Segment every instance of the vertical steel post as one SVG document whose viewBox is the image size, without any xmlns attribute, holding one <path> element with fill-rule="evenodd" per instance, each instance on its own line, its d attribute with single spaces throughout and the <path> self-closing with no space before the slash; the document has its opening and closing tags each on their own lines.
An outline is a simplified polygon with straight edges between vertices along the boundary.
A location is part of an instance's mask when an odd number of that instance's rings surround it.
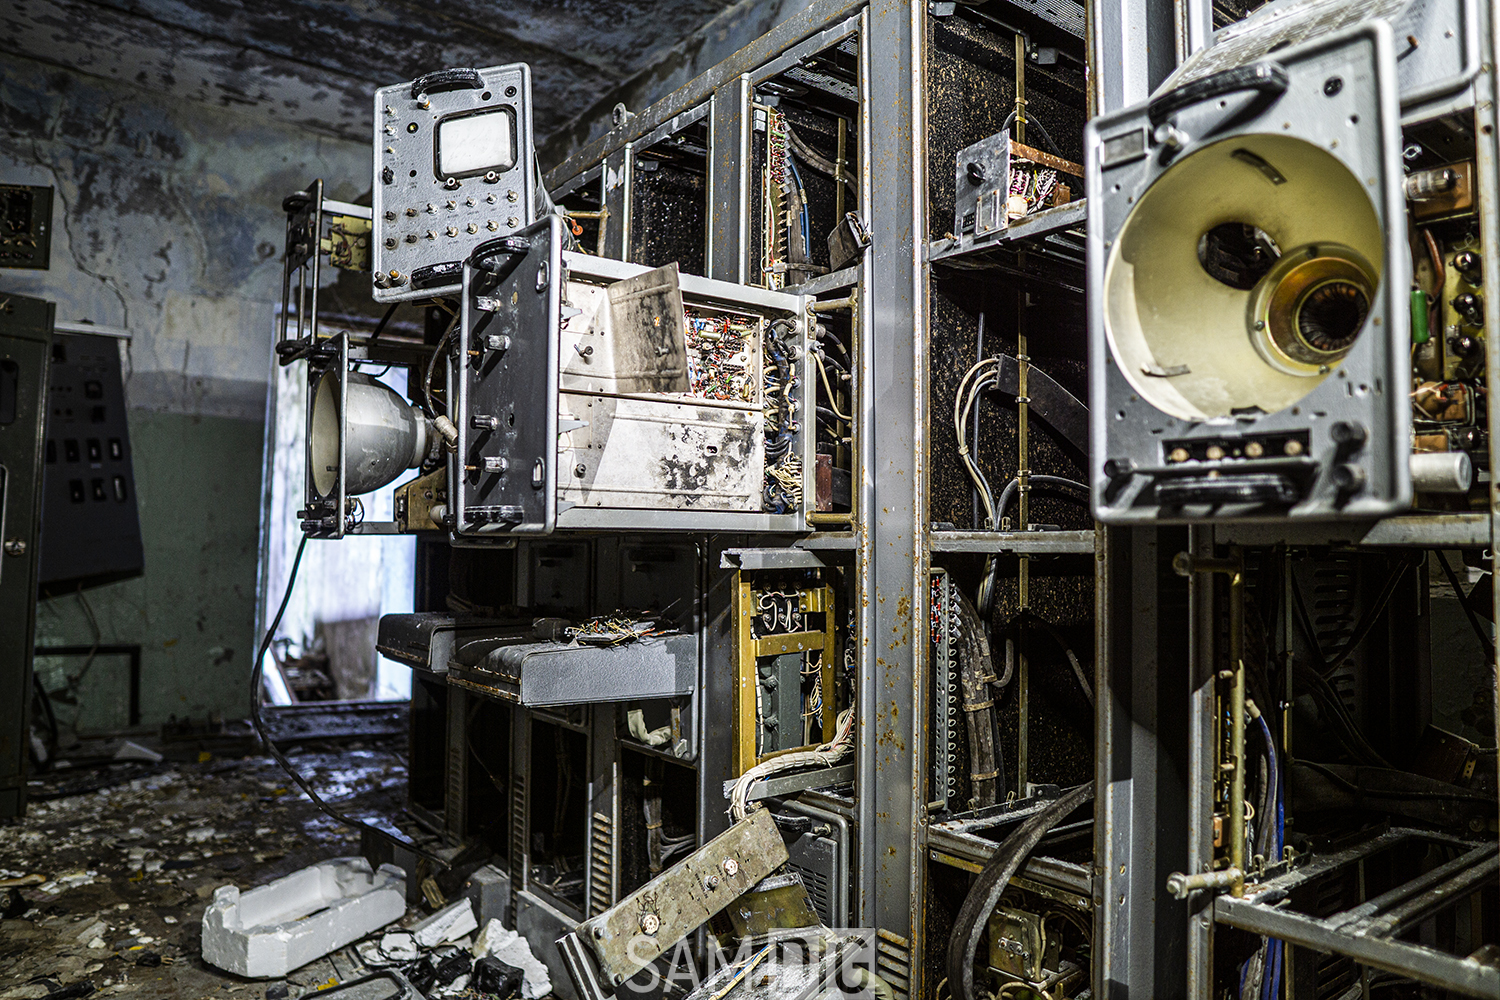
<svg viewBox="0 0 1500 1000">
<path fill-rule="evenodd" d="M 1096 549 L 1097 696 L 1096 700 L 1095 935 L 1094 996 L 1111 1000 L 1174 1000 L 1188 995 L 1184 973 L 1188 957 L 1182 906 L 1165 889 L 1166 876 L 1187 862 L 1188 804 L 1191 784 L 1182 764 L 1189 756 L 1189 730 L 1181 710 L 1188 693 L 1189 637 L 1181 626 L 1188 613 L 1188 582 L 1174 575 L 1169 561 L 1188 541 L 1184 529 L 1127 530 L 1099 528 Z"/>
<path fill-rule="evenodd" d="M 921 609 L 927 594 L 926 438 L 928 378 L 925 359 L 927 311 L 926 235 L 925 60 L 926 4 L 915 0 L 888 0 L 869 7 L 866 33 L 869 166 L 876 179 L 868 200 L 870 229 L 878 235 L 863 263 L 873 375 L 866 394 L 873 407 L 873 461 L 865 466 L 875 485 L 860 543 L 861 582 L 870 614 L 862 639 L 858 737 L 860 916 L 864 924 L 878 929 L 879 972 L 902 997 L 920 995 L 920 975 L 913 982 L 912 957 L 923 954 L 921 912 L 925 805 L 920 794 L 925 741 L 919 738 L 925 717 L 924 650 L 927 643 L 927 616 Z"/>
<path fill-rule="evenodd" d="M 625 260 L 629 245 L 628 233 L 630 190 L 629 178 L 630 164 L 630 144 L 626 145 L 606 156 L 603 165 L 603 215 L 600 222 L 601 228 L 602 255 L 614 259 Z"/>
<path fill-rule="evenodd" d="M 749 163 L 750 113 L 751 86 L 748 75 L 741 75 L 717 87 L 712 98 L 709 120 L 710 132 L 707 273 L 712 278 L 739 283 L 747 283 L 749 243 L 749 186 L 751 182 Z"/>
<path fill-rule="evenodd" d="M 1175 68 L 1178 49 L 1178 13 L 1180 0 L 1090 0 L 1088 12 L 1090 32 L 1090 89 L 1096 115 L 1107 113 L 1145 101 L 1153 89 Z"/>
<path fill-rule="evenodd" d="M 1200 903 L 1190 903 L 1188 934 L 1183 934 L 1183 906 L 1164 891 L 1165 878 L 1178 864 L 1196 872 L 1213 847 L 1198 842 L 1198 824 L 1189 822 L 1204 806 L 1198 767 L 1207 745 L 1203 734 L 1212 722 L 1213 674 L 1205 684 L 1196 671 L 1204 648 L 1211 649 L 1211 603 L 1204 603 L 1206 581 L 1174 578 L 1168 566 L 1172 553 L 1191 546 L 1195 555 L 1209 555 L 1208 541 L 1179 529 L 1101 529 L 1096 568 L 1098 698 L 1096 706 L 1096 938 L 1101 944 L 1095 966 L 1094 996 L 1102 998 L 1172 998 L 1207 995 L 1210 977 L 1211 914 Z M 1145 101 L 1181 58 L 1206 41 L 1210 6 L 1205 0 L 1088 0 L 1089 112 L 1104 114 Z M 1180 626 L 1185 618 L 1191 622 L 1187 636 Z M 1195 611 L 1188 615 L 1189 592 Z"/>
<path fill-rule="evenodd" d="M 1477 4 L 1481 29 L 1481 69 L 1475 81 L 1475 118 L 1477 183 L 1481 241 L 1486 250 L 1483 256 L 1484 282 L 1492 291 L 1484 299 L 1486 330 L 1500 330 L 1500 296 L 1492 290 L 1500 287 L 1500 190 L 1500 122 L 1497 118 L 1495 102 L 1500 93 L 1496 80 L 1495 58 L 1500 51 L 1500 17 L 1496 17 L 1492 3 Z M 1491 554 L 1500 546 L 1500 482 L 1492 475 L 1490 487 Z M 1486 377 L 1490 386 L 1500 385 L 1500 335 L 1486 337 Z M 1492 391 L 1487 396 L 1488 421 L 1491 428 L 1500 427 L 1500 394 Z M 1500 744 L 1500 660 L 1494 665 L 1496 676 L 1496 741 Z M 1500 459 L 1500 442 L 1492 432 L 1489 439 L 1491 469 Z M 1492 618 L 1500 613 L 1500 588 L 1495 588 Z"/>
</svg>

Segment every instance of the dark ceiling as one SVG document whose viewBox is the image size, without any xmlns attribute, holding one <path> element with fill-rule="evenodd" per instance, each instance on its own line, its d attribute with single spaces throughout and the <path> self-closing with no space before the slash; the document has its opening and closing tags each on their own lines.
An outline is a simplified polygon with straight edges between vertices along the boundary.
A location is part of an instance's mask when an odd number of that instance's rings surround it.
<svg viewBox="0 0 1500 1000">
<path fill-rule="evenodd" d="M 369 141 L 374 89 L 440 68 L 526 62 L 532 67 L 537 146 L 630 77 L 673 57 L 673 48 L 732 5 L 734 0 L 217 0 L 2 0 L 0 50 L 97 76 L 132 82 L 179 100 L 248 107 L 318 132 L 363 142 Z"/>
</svg>

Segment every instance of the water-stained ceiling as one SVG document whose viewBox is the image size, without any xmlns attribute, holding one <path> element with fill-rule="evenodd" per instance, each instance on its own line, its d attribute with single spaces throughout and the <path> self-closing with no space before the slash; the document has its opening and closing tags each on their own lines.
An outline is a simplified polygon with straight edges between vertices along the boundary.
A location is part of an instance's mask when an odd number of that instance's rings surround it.
<svg viewBox="0 0 1500 1000">
<path fill-rule="evenodd" d="M 526 61 L 532 67 L 536 129 L 539 145 L 617 86 L 648 67 L 670 59 L 674 47 L 733 5 L 735 0 L 0 0 L 0 50 L 84 73 L 130 82 L 179 100 L 257 109 L 271 117 L 341 138 L 368 142 L 374 88 L 442 68 Z"/>
</svg>

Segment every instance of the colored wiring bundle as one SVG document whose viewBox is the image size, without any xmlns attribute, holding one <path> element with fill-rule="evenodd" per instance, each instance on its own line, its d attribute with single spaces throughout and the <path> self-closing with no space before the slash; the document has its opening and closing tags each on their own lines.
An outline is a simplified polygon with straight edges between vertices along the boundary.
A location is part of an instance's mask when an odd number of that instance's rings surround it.
<svg viewBox="0 0 1500 1000">
<path fill-rule="evenodd" d="M 707 399 L 753 403 L 755 392 L 755 368 L 752 348 L 759 323 L 755 318 L 723 315 L 699 315 L 690 308 L 686 310 L 686 333 L 687 361 L 690 395 Z"/>
<path fill-rule="evenodd" d="M 797 326 L 789 320 L 779 319 L 772 323 L 762 340 L 767 362 L 763 376 L 763 402 L 765 425 L 765 457 L 764 500 L 766 508 L 775 513 L 790 513 L 801 501 L 801 460 L 792 452 L 798 429 L 794 391 L 799 384 L 795 363 L 798 353 L 793 341 Z"/>
</svg>

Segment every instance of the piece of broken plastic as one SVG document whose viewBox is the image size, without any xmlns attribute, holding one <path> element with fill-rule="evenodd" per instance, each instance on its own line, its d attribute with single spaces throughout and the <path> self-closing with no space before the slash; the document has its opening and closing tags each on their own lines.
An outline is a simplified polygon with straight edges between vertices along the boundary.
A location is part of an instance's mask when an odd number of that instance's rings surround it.
<svg viewBox="0 0 1500 1000">
<path fill-rule="evenodd" d="M 202 922 L 202 957 L 221 969 L 249 978 L 279 977 L 400 918 L 405 913 L 404 872 L 394 865 L 383 865 L 375 872 L 364 858 L 350 857 L 328 860 L 243 893 L 233 884 L 217 888 Z"/>
</svg>

